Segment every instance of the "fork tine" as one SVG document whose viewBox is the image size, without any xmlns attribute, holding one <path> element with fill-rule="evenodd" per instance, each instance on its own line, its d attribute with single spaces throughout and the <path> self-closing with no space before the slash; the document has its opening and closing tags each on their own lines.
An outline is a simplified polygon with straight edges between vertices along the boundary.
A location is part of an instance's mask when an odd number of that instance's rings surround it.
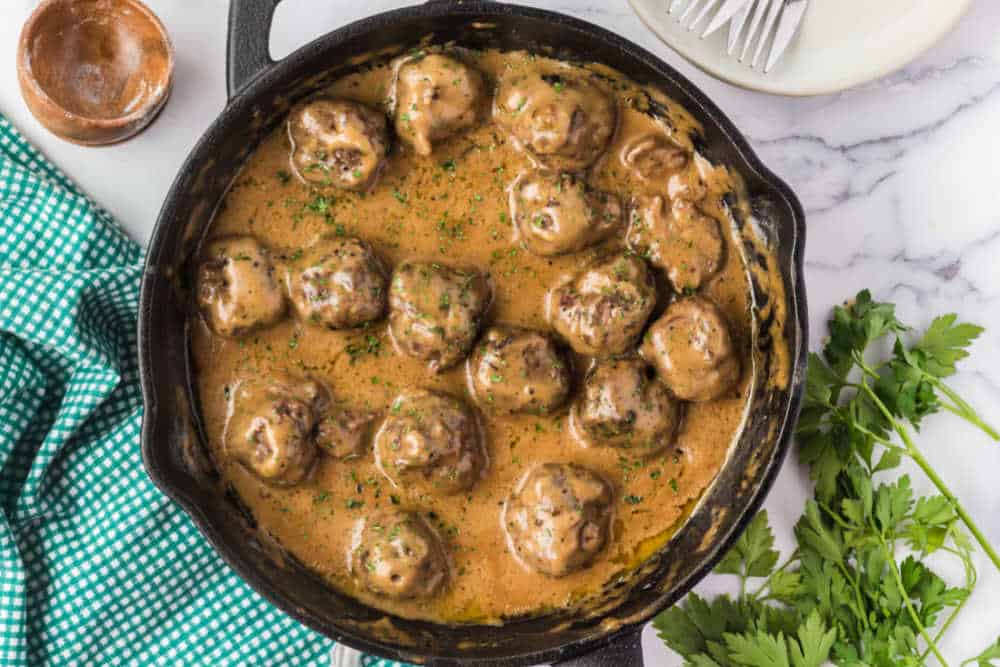
<svg viewBox="0 0 1000 667">
<path fill-rule="evenodd" d="M 758 62 L 764 51 L 765 46 L 772 34 L 776 21 L 784 6 L 783 0 L 776 0 L 771 6 L 767 16 L 765 24 L 760 36 L 753 59 L 751 63 L 751 68 L 756 68 Z"/>
<path fill-rule="evenodd" d="M 775 35 L 764 70 L 765 74 L 769 72 L 777 62 L 785 51 L 792 40 L 803 17 L 808 3 L 804 0 L 792 0 L 785 4 Z"/>
<path fill-rule="evenodd" d="M 712 34 L 733 17 L 741 11 L 751 0 L 725 0 L 720 8 L 719 8 L 701 36 L 705 38 Z"/>
<path fill-rule="evenodd" d="M 736 48 L 743 29 L 750 14 L 751 9 L 757 0 L 749 0 L 744 6 L 733 18 L 730 27 L 727 50 L 727 55 L 732 55 Z"/>
<path fill-rule="evenodd" d="M 715 7 L 719 0 L 709 0 L 707 4 L 702 8 L 700 12 L 690 24 L 687 28 L 692 31 L 705 18 L 709 11 Z"/>
<path fill-rule="evenodd" d="M 682 25 L 686 25 L 688 19 L 701 4 L 702 4 L 703 0 L 692 0 L 691 4 L 688 6 L 678 20 Z"/>
<path fill-rule="evenodd" d="M 742 62 L 745 60 L 756 37 L 758 28 L 761 24 L 761 20 L 769 6 L 773 3 L 778 3 L 782 0 L 758 0 L 747 32 L 745 36 L 745 40 L 739 60 Z"/>
<path fill-rule="evenodd" d="M 680 8 L 687 0 L 672 0 L 672 1 L 667 11 L 668 14 L 672 14 L 676 11 L 680 9 Z"/>
</svg>

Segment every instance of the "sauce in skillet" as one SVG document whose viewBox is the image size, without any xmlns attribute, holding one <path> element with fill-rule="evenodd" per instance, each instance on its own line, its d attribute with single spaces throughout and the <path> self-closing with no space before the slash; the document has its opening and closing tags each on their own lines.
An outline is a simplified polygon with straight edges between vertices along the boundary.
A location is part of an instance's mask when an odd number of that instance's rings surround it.
<svg viewBox="0 0 1000 667">
<path fill-rule="evenodd" d="M 488 306 L 476 325 L 477 341 L 437 373 L 432 360 L 411 356 L 390 332 L 389 319 L 361 307 L 327 327 L 322 315 L 259 298 L 244 316 L 264 326 L 209 327 L 205 317 L 192 316 L 191 345 L 203 421 L 217 467 L 267 533 L 332 584 L 367 603 L 400 615 L 444 622 L 488 622 L 578 604 L 661 546 L 717 473 L 741 427 L 749 395 L 751 315 L 744 258 L 721 198 L 739 189 L 727 171 L 695 154 L 690 138 L 700 130 L 691 116 L 675 103 L 607 71 L 600 74 L 522 53 L 461 53 L 483 81 L 455 81 L 490 98 L 499 79 L 529 92 L 483 102 L 487 109 L 470 119 L 460 100 L 443 99 L 458 129 L 450 136 L 406 138 L 406 132 L 428 134 L 419 115 L 395 108 L 395 133 L 384 167 L 369 175 L 366 161 L 325 178 L 289 164 L 290 132 L 282 125 L 252 155 L 212 224 L 208 245 L 248 236 L 258 243 L 227 250 L 237 262 L 272 257 L 274 289 L 287 289 L 284 274 L 309 258 L 317 242 L 348 245 L 373 283 L 363 285 L 382 300 L 393 270 L 412 262 L 481 275 L 488 289 Z M 590 95 L 589 84 L 611 98 L 617 111 L 611 138 L 601 139 L 599 127 L 583 129 L 602 147 L 596 160 L 574 153 L 553 167 L 574 172 L 572 180 L 557 178 L 545 186 L 561 194 L 581 185 L 605 198 L 583 204 L 585 216 L 602 211 L 579 240 L 555 247 L 532 237 L 533 212 L 512 221 L 511 185 L 535 167 L 524 137 L 495 119 L 566 91 L 561 74 L 589 82 L 567 93 Z M 238 401 L 252 402 L 271 382 L 296 395 L 288 414 L 318 400 L 356 428 L 351 438 L 334 438 L 298 476 L 284 469 L 266 482 L 227 445 L 227 435 L 250 427 Z M 606 259 L 619 256 L 640 264 L 652 280 L 650 307 L 620 313 L 639 322 L 633 335 L 602 335 L 553 319 L 553 313 L 573 302 L 549 296 L 583 271 L 606 262 L 615 278 L 623 265 Z M 417 484 L 390 469 L 372 452 L 378 439 L 416 427 L 386 421 L 430 400 L 424 390 L 459 401 L 458 412 L 447 412 L 455 447 L 448 456 L 455 466 L 444 485 Z M 538 555 L 545 537 L 518 546 L 507 536 L 527 529 L 505 527 L 543 487 L 532 483 L 547 464 L 574 464 L 560 471 L 563 486 L 576 492 L 577 511 L 594 531 L 588 546 L 557 562 Z M 565 375 L 567 399 L 549 385 L 537 385 L 547 401 L 523 406 L 504 373 L 477 374 L 478 364 L 511 329 L 541 332 L 554 346 L 552 366 Z M 666 416 L 629 413 L 626 423 L 657 433 L 655 446 L 607 445 L 587 437 L 589 423 L 600 420 L 601 391 L 590 386 L 591 378 L 617 377 L 657 383 L 640 404 Z M 429 551 L 422 567 L 379 584 L 377 563 L 358 555 L 359 540 L 399 528 L 380 524 L 402 511 L 416 512 L 420 523 L 403 523 L 406 546 Z M 687 381 L 699 370 L 679 354 L 672 359 L 655 356 L 677 336 L 695 337 L 722 317 L 733 336 L 709 351 L 734 355 L 735 361 L 692 390 Z M 386 64 L 337 81 L 324 96 L 385 110 L 398 68 Z M 612 345 L 624 374 L 588 372 Z M 539 70 L 550 89 L 531 98 L 532 76 Z M 649 157 L 649 137 L 668 137 L 668 149 Z M 717 309 L 701 319 L 684 318 L 703 301 Z M 681 374 L 676 391 L 665 391 L 659 377 Z M 672 301 L 686 304 L 673 319 L 662 315 Z M 593 411 L 581 408 L 583 396 L 598 401 Z M 665 112 L 658 121 L 646 112 L 652 104 Z M 465 460 L 476 460 L 475 475 L 462 468 Z M 640 346 L 649 364 L 634 357 Z M 565 205 L 552 216 L 574 212 Z M 378 283 L 379 264 L 387 281 Z"/>
</svg>

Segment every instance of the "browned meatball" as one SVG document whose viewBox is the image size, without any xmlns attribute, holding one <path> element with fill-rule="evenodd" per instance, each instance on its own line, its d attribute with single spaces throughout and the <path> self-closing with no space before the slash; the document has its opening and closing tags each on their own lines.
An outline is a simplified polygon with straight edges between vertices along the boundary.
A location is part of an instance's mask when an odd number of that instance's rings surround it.
<svg viewBox="0 0 1000 667">
<path fill-rule="evenodd" d="M 307 477 L 313 466 L 317 452 L 314 440 L 314 432 L 318 416 L 325 408 L 329 398 L 325 388 L 317 382 L 280 375 L 270 378 L 257 378 L 240 381 L 230 392 L 230 416 L 226 425 L 224 439 L 226 453 L 263 480 L 274 485 L 287 486 L 297 484 Z"/>
<path fill-rule="evenodd" d="M 708 401 L 719 397 L 736 384 L 740 375 L 740 362 L 725 317 L 715 304 L 703 298 L 694 297 L 676 300 L 650 328 L 641 349 L 642 356 L 655 366 L 662 380 L 679 399 L 694 401 Z"/>
<path fill-rule="evenodd" d="M 277 322 L 285 314 L 285 300 L 267 250 L 251 237 L 239 236 L 218 239 L 209 243 L 203 251 L 196 279 L 196 298 L 207 323 L 216 334 L 228 337 L 239 337 Z"/>
<path fill-rule="evenodd" d="M 402 394 L 395 399 L 385 420 L 375 437 L 374 449 L 377 466 L 395 486 L 442 494 L 450 494 L 468 489 L 479 479 L 486 465 L 481 427 L 475 414 L 462 402 L 449 396 L 424 390 L 412 390 Z"/>
<path fill-rule="evenodd" d="M 510 214 L 515 226 L 516 235 L 532 253 L 542 256 L 550 256 L 576 252 L 607 238 L 620 227 L 622 216 L 621 203 L 615 195 L 590 189 L 583 181 L 568 173 L 559 173 L 546 170 L 530 170 L 523 173 L 512 183 L 509 193 Z"/>
<path fill-rule="evenodd" d="M 680 416 L 678 405 L 661 382 L 651 375 L 651 369 L 640 359 L 601 360 L 591 368 L 586 377 L 582 394 L 574 405 L 571 414 L 571 431 L 584 445 L 603 445 L 626 449 L 641 455 L 651 455 L 664 450 L 671 444 Z"/>
<path fill-rule="evenodd" d="M 656 303 L 656 290 L 654 280 L 644 261 L 635 255 L 623 253 L 598 260 L 579 273 L 566 279 L 549 292 L 547 303 L 547 316 L 554 329 L 580 354 L 599 357 L 606 357 L 624 353 L 636 342 Z"/>
<path fill-rule="evenodd" d="M 545 166 L 555 170 L 578 171 L 590 166 L 605 150 L 616 128 L 617 110 L 612 97 L 598 84 L 592 75 L 584 71 L 565 68 L 551 68 L 526 72 L 521 69 L 512 70 L 500 80 L 495 100 L 494 117 L 498 124 L 515 139 L 516 144 Z"/>
<path fill-rule="evenodd" d="M 650 194 L 659 194 L 666 195 L 673 199 L 685 199 L 689 201 L 697 201 L 705 197 L 706 189 L 699 172 L 697 161 L 689 151 L 676 143 L 663 133 L 638 134 L 625 141 L 619 154 L 620 162 L 639 184 L 640 189 Z"/>
<path fill-rule="evenodd" d="M 664 186 L 671 176 L 686 167 L 690 159 L 688 151 L 665 136 L 658 134 L 639 134 L 631 138 L 623 144 L 620 154 L 622 165 L 637 179 L 644 185 Z"/>
<path fill-rule="evenodd" d="M 377 415 L 370 411 L 354 409 L 342 406 L 332 406 L 326 410 L 316 429 L 316 444 L 327 454 L 336 459 L 352 459 L 361 456 L 364 451 L 366 438 Z"/>
<path fill-rule="evenodd" d="M 288 133 L 291 146 L 290 165 L 294 173 L 303 181 L 317 185 L 328 185 L 347 190 L 364 190 L 373 185 L 385 164 L 389 145 L 387 123 L 383 113 L 354 101 L 321 98 L 309 101 L 293 109 L 288 118 Z"/>
<path fill-rule="evenodd" d="M 664 270 L 674 288 L 681 292 L 695 290 L 718 271 L 722 265 L 725 247 L 719 223 L 714 219 L 698 211 L 690 202 L 677 199 L 671 207 L 659 196 L 638 199 L 631 213 L 627 241 L 631 248 L 648 259 L 654 265 Z"/>
<path fill-rule="evenodd" d="M 590 564 L 607 543 L 612 517 L 613 488 L 597 474 L 586 468 L 573 464 L 548 463 L 537 466 L 527 473 L 504 504 L 503 522 L 510 548 L 525 566 L 549 576 L 561 577 Z"/>
<path fill-rule="evenodd" d="M 489 304 L 490 294 L 488 284 L 482 275 L 474 271 L 461 270 L 434 263 L 405 262 L 397 267 L 392 276 L 389 296 L 391 337 L 396 350 L 401 354 L 427 361 L 430 369 L 436 372 L 450 367 L 466 356 L 478 332 L 480 321 Z"/>
<path fill-rule="evenodd" d="M 295 253 L 286 258 L 286 283 L 291 303 L 297 315 L 305 321 L 332 329 L 340 329 L 357 327 L 382 317 L 386 306 L 386 276 L 383 267 L 368 244 L 355 238 L 322 239 L 302 253 Z"/>
<path fill-rule="evenodd" d="M 432 597 L 444 588 L 449 578 L 448 558 L 440 538 L 431 526 L 416 512 L 394 509 L 377 513 L 361 521 L 356 529 L 350 557 L 350 565 L 353 576 L 369 591 L 390 599 L 400 600 Z"/>
<path fill-rule="evenodd" d="M 398 67 L 395 85 L 395 128 L 399 137 L 411 145 L 418 155 L 430 155 L 434 144 L 475 125 L 478 121 L 485 97 L 485 88 L 482 73 L 450 56 L 439 54 L 404 58 Z"/>
<path fill-rule="evenodd" d="M 496 326 L 490 328 L 476 345 L 474 353 L 467 362 L 470 391 L 479 404 L 494 413 L 525 413 L 542 415 L 552 413 L 565 403 L 571 388 L 571 375 L 568 361 L 548 336 L 537 331 L 505 326 Z"/>
</svg>

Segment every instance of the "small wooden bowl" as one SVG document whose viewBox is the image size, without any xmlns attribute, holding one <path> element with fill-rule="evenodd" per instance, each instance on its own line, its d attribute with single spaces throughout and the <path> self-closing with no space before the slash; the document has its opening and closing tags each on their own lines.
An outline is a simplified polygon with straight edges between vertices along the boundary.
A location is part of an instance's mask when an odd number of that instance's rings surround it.
<svg viewBox="0 0 1000 667">
<path fill-rule="evenodd" d="M 174 65 L 174 53 L 168 34 L 156 15 L 138 0 L 44 0 L 35 10 L 22 28 L 18 49 L 17 71 L 22 94 L 31 112 L 48 129 L 61 138 L 83 145 L 103 145 L 127 139 L 146 127 L 164 106 L 171 90 Z"/>
</svg>

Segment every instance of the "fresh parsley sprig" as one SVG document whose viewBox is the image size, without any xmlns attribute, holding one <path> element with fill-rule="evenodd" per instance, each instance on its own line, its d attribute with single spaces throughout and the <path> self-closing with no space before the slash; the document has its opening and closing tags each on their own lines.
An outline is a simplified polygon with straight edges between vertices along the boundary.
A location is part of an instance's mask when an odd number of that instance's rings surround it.
<svg viewBox="0 0 1000 667">
<path fill-rule="evenodd" d="M 694 667 L 818 667 L 830 659 L 838 665 L 883 667 L 924 664 L 931 653 L 944 666 L 948 665 L 937 644 L 967 600 L 977 580 L 969 532 L 1000 569 L 1000 561 L 978 527 L 917 448 L 912 435 L 926 417 L 945 409 L 973 424 L 995 440 L 999 437 L 942 379 L 954 374 L 956 363 L 968 356 L 967 348 L 983 329 L 957 321 L 954 315 L 939 316 L 916 342 L 908 345 L 903 339 L 912 331 L 896 318 L 894 305 L 873 301 L 867 289 L 846 305 L 834 309 L 822 354 L 810 355 L 805 402 L 799 426 L 800 456 L 809 466 L 816 490 L 795 527 L 796 549 L 781 566 L 765 511 L 757 515 L 715 571 L 739 577 L 739 596 L 721 595 L 708 602 L 694 594 L 653 621 L 662 639 Z M 903 457 L 911 457 L 941 493 L 915 498 L 907 474 L 883 483 L 875 478 L 900 465 Z M 965 577 L 961 586 L 951 586 L 927 564 L 928 555 L 958 560 Z M 966 663 L 987 667 L 1000 658 L 1000 641 Z M 892 351 L 879 362 L 870 359 L 877 344 L 892 336 Z"/>
<path fill-rule="evenodd" d="M 852 460 L 861 462 L 872 473 L 897 467 L 903 455 L 911 458 L 952 505 L 963 523 L 1000 571 L 1000 557 L 982 534 L 978 526 L 914 443 L 910 428 L 917 430 L 925 417 L 944 409 L 964 419 L 998 441 L 1000 437 L 943 379 L 955 373 L 955 363 L 968 356 L 967 348 L 984 330 L 973 324 L 959 323 L 954 313 L 937 317 L 918 341 L 908 347 L 901 336 L 911 330 L 897 319 L 893 304 L 874 302 L 868 290 L 861 291 L 852 303 L 836 308 L 829 323 L 830 336 L 821 353 L 809 357 L 806 396 L 798 431 L 801 444 L 801 458 L 809 464 L 819 500 L 833 496 L 838 477 Z M 865 360 L 870 347 L 890 334 L 895 336 L 891 357 L 879 364 Z M 881 456 L 872 464 L 877 449 Z M 899 437 L 898 443 L 892 439 L 892 433 Z"/>
</svg>

